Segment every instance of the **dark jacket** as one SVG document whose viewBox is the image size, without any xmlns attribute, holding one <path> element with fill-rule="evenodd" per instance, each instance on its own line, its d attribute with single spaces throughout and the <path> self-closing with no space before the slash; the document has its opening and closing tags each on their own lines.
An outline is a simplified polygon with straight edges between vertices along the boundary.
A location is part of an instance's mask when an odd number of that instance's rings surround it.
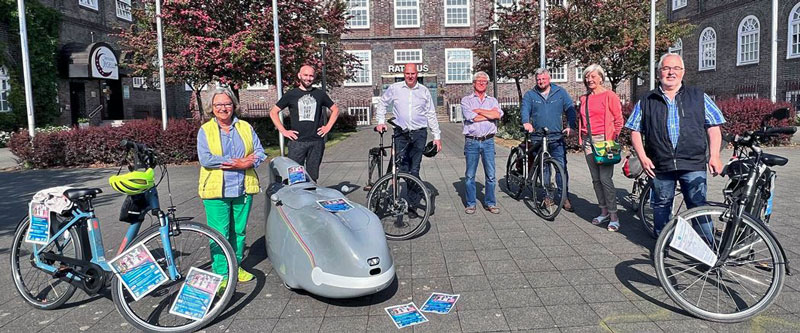
<svg viewBox="0 0 800 333">
<path fill-rule="evenodd" d="M 645 142 L 644 146 L 646 154 L 653 161 L 656 173 L 675 171 L 699 171 L 706 170 L 708 145 L 708 139 L 705 124 L 705 114 L 704 93 L 700 88 L 683 85 L 674 97 L 679 109 L 679 137 L 677 146 L 673 148 L 667 129 L 668 106 L 666 98 L 660 89 L 656 89 L 644 94 L 639 100 L 642 114 L 642 121 L 641 132 Z"/>
</svg>

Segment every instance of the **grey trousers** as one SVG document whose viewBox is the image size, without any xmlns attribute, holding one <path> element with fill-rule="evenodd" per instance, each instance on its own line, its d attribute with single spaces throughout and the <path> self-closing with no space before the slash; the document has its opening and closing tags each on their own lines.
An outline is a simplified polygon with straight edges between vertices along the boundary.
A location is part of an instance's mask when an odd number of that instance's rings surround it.
<svg viewBox="0 0 800 333">
<path fill-rule="evenodd" d="M 616 189 L 612 179 L 614 172 L 614 165 L 598 165 L 595 161 L 588 142 L 584 139 L 584 150 L 585 156 L 592 180 L 593 187 L 596 195 L 599 207 L 608 209 L 609 213 L 617 213 L 616 194 Z"/>
<path fill-rule="evenodd" d="M 314 182 L 316 182 L 319 176 L 319 169 L 323 156 L 325 148 L 325 143 L 323 140 L 311 141 L 290 141 L 288 143 L 288 157 L 301 165 L 305 165 L 305 169 Z"/>
</svg>

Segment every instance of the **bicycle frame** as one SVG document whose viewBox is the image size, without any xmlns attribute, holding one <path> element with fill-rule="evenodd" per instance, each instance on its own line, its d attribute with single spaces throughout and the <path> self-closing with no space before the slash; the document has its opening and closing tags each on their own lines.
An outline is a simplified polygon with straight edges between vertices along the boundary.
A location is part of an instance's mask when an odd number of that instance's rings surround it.
<svg viewBox="0 0 800 333">
<path fill-rule="evenodd" d="M 537 152 L 534 158 L 534 162 L 538 162 L 540 172 L 544 172 L 544 160 L 550 157 L 548 146 L 548 141 L 547 134 L 546 131 L 542 137 L 542 145 L 541 149 Z M 526 131 L 525 146 L 525 150 L 522 155 L 523 161 L 523 184 L 527 184 L 529 178 L 528 155 L 530 141 L 532 134 Z M 544 180 L 544 174 L 543 177 Z"/>
<path fill-rule="evenodd" d="M 105 250 L 103 243 L 100 222 L 96 216 L 91 202 L 87 202 L 87 207 L 74 208 L 72 219 L 52 236 L 46 245 L 40 246 L 34 245 L 33 249 L 35 262 L 37 267 L 51 273 L 56 273 L 57 267 L 45 263 L 40 259 L 43 249 L 54 242 L 71 227 L 85 220 L 87 224 L 87 229 L 91 258 L 89 262 L 97 265 L 105 271 L 110 272 L 111 268 L 104 254 Z M 149 211 L 159 218 L 161 239 L 165 249 L 172 249 L 169 237 L 169 218 L 160 208 L 157 191 L 154 187 L 144 193 L 147 199 Z M 122 241 L 117 254 L 121 253 L 126 247 L 128 242 L 136 237 L 140 229 L 142 222 L 137 222 L 130 225 Z M 174 281 L 181 277 L 174 264 L 174 257 L 172 251 L 165 251 L 169 278 Z M 82 281 L 81 277 L 70 272 L 65 277 L 78 281 Z"/>
</svg>

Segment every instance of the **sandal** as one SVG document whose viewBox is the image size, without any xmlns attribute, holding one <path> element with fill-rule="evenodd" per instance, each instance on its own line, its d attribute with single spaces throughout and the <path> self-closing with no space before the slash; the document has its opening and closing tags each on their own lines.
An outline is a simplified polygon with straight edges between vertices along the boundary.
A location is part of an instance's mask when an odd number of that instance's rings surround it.
<svg viewBox="0 0 800 333">
<path fill-rule="evenodd" d="M 605 222 L 609 217 L 609 215 L 603 216 L 604 215 L 600 215 L 596 217 L 590 222 L 594 225 L 599 225 Z"/>
<path fill-rule="evenodd" d="M 615 232 L 619 230 L 620 226 L 620 225 L 619 221 L 611 221 L 608 226 L 607 229 L 609 231 Z"/>
<path fill-rule="evenodd" d="M 476 207 L 474 206 L 470 206 L 465 209 L 465 213 L 471 215 L 471 214 L 475 214 L 476 211 Z"/>
<path fill-rule="evenodd" d="M 500 213 L 500 209 L 496 206 L 489 206 L 485 209 L 488 211 L 493 214 L 498 214 Z"/>
</svg>

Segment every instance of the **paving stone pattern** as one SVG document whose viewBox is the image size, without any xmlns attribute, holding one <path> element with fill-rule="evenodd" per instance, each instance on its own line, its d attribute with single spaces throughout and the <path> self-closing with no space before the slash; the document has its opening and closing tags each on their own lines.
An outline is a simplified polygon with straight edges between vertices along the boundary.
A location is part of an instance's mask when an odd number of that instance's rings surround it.
<svg viewBox="0 0 800 333">
<path fill-rule="evenodd" d="M 397 331 L 383 308 L 412 301 L 420 306 L 432 292 L 461 293 L 455 309 L 448 315 L 427 314 L 430 321 L 404 331 L 470 332 L 526 330 L 548 332 L 695 332 L 702 331 L 737 332 L 753 331 L 772 332 L 800 331 L 800 279 L 787 276 L 785 288 L 770 309 L 753 320 L 736 324 L 719 324 L 696 319 L 678 309 L 660 287 L 648 255 L 655 242 L 645 234 L 625 201 L 620 202 L 621 231 L 614 233 L 588 222 L 599 213 L 583 156 L 569 154 L 570 186 L 576 213 L 563 212 L 552 222 L 537 218 L 527 207 L 502 192 L 508 149 L 498 147 L 496 157 L 500 182 L 497 201 L 502 213 L 496 216 L 481 209 L 474 215 L 464 214 L 463 181 L 464 170 L 463 143 L 460 124 L 442 124 L 444 149 L 433 159 L 424 158 L 421 175 L 435 195 L 435 211 L 428 231 L 414 240 L 389 242 L 397 269 L 397 279 L 389 288 L 374 295 L 356 299 L 334 300 L 286 290 L 266 257 L 264 238 L 264 195 L 256 198 L 248 228 L 249 251 L 243 265 L 257 276 L 254 282 L 239 285 L 231 307 L 204 331 L 212 332 L 267 331 L 284 332 Z M 95 201 L 109 257 L 113 254 L 127 224 L 116 222 L 123 196 L 112 192 L 106 181 L 117 169 L 67 169 L 1 172 L 0 193 L 4 199 L 0 204 L 0 254 L 6 258 L 16 224 L 26 213 L 26 203 L 38 189 L 56 185 L 97 186 L 106 191 Z M 108 293 L 88 298 L 79 291 L 59 310 L 37 311 L 26 305 L 14 290 L 8 269 L 0 282 L 0 332 L 69 331 L 132 331 L 115 309 Z M 360 189 L 366 181 L 366 148 L 376 145 L 379 137 L 366 127 L 347 140 L 327 150 L 319 184 L 326 186 L 348 185 L 356 188 L 347 197 L 364 205 L 366 193 Z M 799 149 L 777 148 L 768 151 L 791 158 L 788 166 L 776 168 L 779 173 L 772 227 L 793 262 L 800 258 L 800 230 L 796 224 L 800 199 L 794 194 L 800 180 Z M 170 166 L 172 197 L 182 215 L 205 221 L 201 202 L 196 195 L 198 166 Z M 614 177 L 621 201 L 629 191 L 631 182 L 619 173 Z M 723 179 L 709 180 L 710 199 L 720 200 Z M 167 187 L 160 185 L 162 205 L 168 203 Z M 483 171 L 479 167 L 478 184 L 483 184 Z M 259 174 L 266 174 L 265 166 L 259 167 Z"/>
</svg>

